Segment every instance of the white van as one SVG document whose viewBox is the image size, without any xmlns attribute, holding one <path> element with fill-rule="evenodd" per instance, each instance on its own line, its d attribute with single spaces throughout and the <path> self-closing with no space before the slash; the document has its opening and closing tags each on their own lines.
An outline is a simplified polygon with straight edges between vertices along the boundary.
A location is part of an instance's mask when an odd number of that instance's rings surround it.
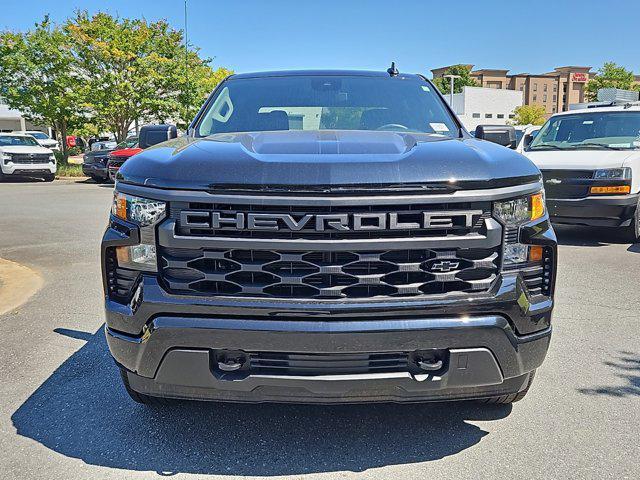
<svg viewBox="0 0 640 480">
<path fill-rule="evenodd" d="M 554 223 L 596 226 L 623 227 L 634 241 L 640 237 L 640 213 L 637 208 L 640 188 L 640 105 L 626 104 L 563 112 L 553 115 L 543 126 L 524 152 L 542 171 L 549 213 Z"/>
</svg>

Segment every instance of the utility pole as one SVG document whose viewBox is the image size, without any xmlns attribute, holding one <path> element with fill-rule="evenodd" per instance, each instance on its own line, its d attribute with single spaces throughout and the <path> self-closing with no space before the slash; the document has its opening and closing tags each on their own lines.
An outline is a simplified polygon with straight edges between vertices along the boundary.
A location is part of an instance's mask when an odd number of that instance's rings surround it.
<svg viewBox="0 0 640 480">
<path fill-rule="evenodd" d="M 450 106 L 453 110 L 453 102 L 454 84 L 454 80 L 462 77 L 458 75 L 448 74 L 443 76 L 445 77 L 443 78 L 449 78 L 450 80 Z"/>
</svg>

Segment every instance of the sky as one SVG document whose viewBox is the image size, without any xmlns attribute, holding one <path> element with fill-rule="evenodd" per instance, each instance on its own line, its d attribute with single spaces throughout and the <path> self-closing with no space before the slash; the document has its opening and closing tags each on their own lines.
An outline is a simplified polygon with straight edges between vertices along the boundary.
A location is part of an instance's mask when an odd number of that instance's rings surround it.
<svg viewBox="0 0 640 480">
<path fill-rule="evenodd" d="M 401 72 L 430 74 L 432 68 L 460 63 L 473 64 L 477 68 L 501 68 L 516 73 L 546 73 L 558 66 L 577 65 L 598 68 L 606 61 L 615 61 L 640 75 L 640 0 L 539 0 L 535 1 L 507 0 L 412 1 L 406 0 L 297 0 L 188 0 L 188 32 L 190 43 L 201 48 L 202 55 L 214 58 L 213 66 L 223 66 L 238 72 L 315 68 L 342 68 L 372 70 L 385 70 L 393 59 Z M 0 29 L 26 30 L 48 13 L 54 21 L 61 22 L 76 9 L 85 9 L 91 12 L 104 11 L 126 17 L 143 17 L 149 20 L 166 19 L 176 28 L 184 27 L 184 0 L 34 0 L 0 0 Z"/>
</svg>

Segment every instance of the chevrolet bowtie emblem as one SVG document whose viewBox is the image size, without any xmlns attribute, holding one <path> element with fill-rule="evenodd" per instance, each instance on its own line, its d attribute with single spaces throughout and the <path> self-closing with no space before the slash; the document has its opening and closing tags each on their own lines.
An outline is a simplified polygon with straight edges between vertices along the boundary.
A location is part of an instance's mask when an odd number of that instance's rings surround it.
<svg viewBox="0 0 640 480">
<path fill-rule="evenodd" d="M 553 178 L 545 181 L 545 183 L 550 184 L 557 185 L 562 183 L 562 180 Z"/>
<path fill-rule="evenodd" d="M 430 269 L 431 271 L 435 271 L 443 273 L 449 272 L 455 270 L 459 267 L 460 262 L 444 260 L 433 264 Z"/>
</svg>

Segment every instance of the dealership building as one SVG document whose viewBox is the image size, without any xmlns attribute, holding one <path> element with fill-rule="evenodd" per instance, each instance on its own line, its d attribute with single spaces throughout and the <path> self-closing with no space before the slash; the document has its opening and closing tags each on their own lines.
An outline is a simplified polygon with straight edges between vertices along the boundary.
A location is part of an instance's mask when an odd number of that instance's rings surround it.
<svg viewBox="0 0 640 480">
<path fill-rule="evenodd" d="M 586 82 L 596 74 L 591 71 L 591 67 L 573 66 L 557 67 L 551 72 L 540 74 L 521 73 L 515 74 L 509 74 L 509 70 L 493 69 L 482 69 L 474 70 L 472 65 L 466 65 L 472 78 L 482 87 L 500 90 L 509 90 L 522 92 L 523 104 L 528 105 L 536 104 L 545 107 L 547 117 L 557 112 L 568 110 L 571 104 L 582 103 L 586 101 Z M 442 77 L 451 66 L 447 66 L 431 70 L 435 78 Z"/>
</svg>

